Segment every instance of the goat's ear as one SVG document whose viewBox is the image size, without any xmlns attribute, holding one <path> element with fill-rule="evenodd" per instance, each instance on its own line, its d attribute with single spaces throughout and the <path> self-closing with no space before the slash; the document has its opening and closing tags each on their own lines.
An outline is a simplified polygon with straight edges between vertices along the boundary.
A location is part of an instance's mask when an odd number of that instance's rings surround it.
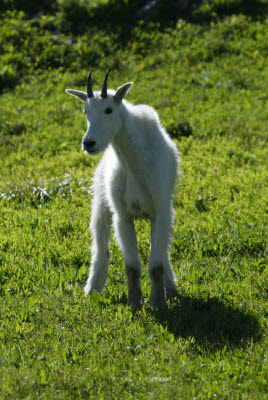
<svg viewBox="0 0 268 400">
<path fill-rule="evenodd" d="M 128 82 L 121 86 L 117 89 L 115 94 L 114 96 L 114 100 L 119 103 L 122 101 L 122 100 L 126 95 L 130 89 L 133 84 L 132 82 Z"/>
<path fill-rule="evenodd" d="M 87 102 L 88 96 L 86 92 L 70 89 L 66 89 L 65 91 L 69 94 L 80 99 L 81 101 L 86 102 Z"/>
</svg>

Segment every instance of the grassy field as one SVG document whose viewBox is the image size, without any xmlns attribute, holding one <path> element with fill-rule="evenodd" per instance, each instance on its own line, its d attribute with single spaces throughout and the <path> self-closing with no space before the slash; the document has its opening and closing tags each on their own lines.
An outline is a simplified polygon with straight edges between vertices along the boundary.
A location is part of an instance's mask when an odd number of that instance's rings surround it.
<svg viewBox="0 0 268 400">
<path fill-rule="evenodd" d="M 187 10 L 180 9 L 175 1 L 160 1 L 152 15 L 135 14 L 145 2 L 138 0 L 97 0 L 89 2 L 81 0 L 35 1 L 4 0 L 0 9 L 0 175 L 0 399 L 268 399 L 268 327 L 267 206 L 268 66 L 268 1 L 219 0 L 194 2 Z M 90 263 L 90 239 L 89 229 L 92 174 L 99 158 L 90 158 L 81 151 L 81 140 L 86 127 L 83 105 L 66 94 L 63 89 L 71 87 L 84 91 L 88 71 L 94 65 L 93 88 L 99 89 L 107 68 L 111 67 L 109 86 L 115 88 L 128 81 L 135 82 L 127 98 L 135 104 L 144 103 L 154 106 L 181 153 L 181 176 L 175 201 L 176 219 L 171 257 L 178 283 L 179 298 L 162 311 L 149 308 L 150 283 L 147 269 L 150 250 L 150 225 L 146 222 L 136 221 L 142 272 L 142 287 L 146 302 L 141 311 L 134 313 L 127 306 L 127 288 L 123 260 L 114 240 L 110 244 L 112 255 L 109 276 L 103 295 L 83 296 L 83 290 Z"/>
</svg>

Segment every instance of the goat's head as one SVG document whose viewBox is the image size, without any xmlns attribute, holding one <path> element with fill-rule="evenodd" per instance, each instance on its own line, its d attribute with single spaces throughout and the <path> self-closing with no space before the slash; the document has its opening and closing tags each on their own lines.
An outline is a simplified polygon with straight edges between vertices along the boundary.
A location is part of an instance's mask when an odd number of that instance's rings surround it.
<svg viewBox="0 0 268 400">
<path fill-rule="evenodd" d="M 121 108 L 121 104 L 123 99 L 132 86 L 132 82 L 125 83 L 115 91 L 111 90 L 107 90 L 107 80 L 110 69 L 107 71 L 101 91 L 93 92 L 91 84 L 91 78 L 92 68 L 87 79 L 87 92 L 70 89 L 66 89 L 67 93 L 80 99 L 85 103 L 85 112 L 87 119 L 87 130 L 82 140 L 82 149 L 89 154 L 93 155 L 97 154 L 105 149 L 120 129 L 122 123 Z"/>
</svg>

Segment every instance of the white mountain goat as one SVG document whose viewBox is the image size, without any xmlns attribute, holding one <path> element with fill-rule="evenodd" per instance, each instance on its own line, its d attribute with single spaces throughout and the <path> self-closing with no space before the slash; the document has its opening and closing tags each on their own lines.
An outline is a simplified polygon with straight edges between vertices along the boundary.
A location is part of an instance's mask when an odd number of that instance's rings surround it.
<svg viewBox="0 0 268 400">
<path fill-rule="evenodd" d="M 102 292 L 108 272 L 110 254 L 109 249 L 110 227 L 113 225 L 118 243 L 124 258 L 128 283 L 128 305 L 139 310 L 143 301 L 140 278 L 141 272 L 133 218 L 148 218 L 151 222 L 151 253 L 149 263 L 149 273 L 151 281 L 150 304 L 154 307 L 163 307 L 166 303 L 166 296 L 171 299 L 177 295 L 177 291 L 172 270 L 169 261 L 169 253 L 172 236 L 174 212 L 172 205 L 172 198 L 177 177 L 177 170 L 179 159 L 175 145 L 161 125 L 157 112 L 148 105 L 133 105 L 123 99 L 132 86 L 132 82 L 125 83 L 115 91 L 107 89 L 108 69 L 101 92 L 97 91 L 93 93 L 91 85 L 91 69 L 87 82 L 87 92 L 70 89 L 66 89 L 67 93 L 85 102 L 85 113 L 87 117 L 87 130 L 82 140 L 82 149 L 91 156 L 104 151 L 104 154 L 95 171 L 93 181 L 93 198 L 90 229 L 92 234 L 91 265 L 88 279 L 85 288 L 85 294 L 91 295 L 94 290 Z"/>
</svg>

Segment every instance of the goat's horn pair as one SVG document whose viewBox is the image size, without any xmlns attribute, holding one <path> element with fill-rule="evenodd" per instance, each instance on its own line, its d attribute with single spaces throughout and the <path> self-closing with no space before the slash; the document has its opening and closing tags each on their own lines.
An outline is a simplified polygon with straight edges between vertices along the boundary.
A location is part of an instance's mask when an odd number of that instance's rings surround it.
<svg viewBox="0 0 268 400">
<path fill-rule="evenodd" d="M 94 94 L 92 90 L 91 82 L 91 78 L 92 68 L 88 76 L 87 83 L 87 92 L 88 98 L 90 98 L 94 97 Z M 103 99 L 107 97 L 107 85 L 108 75 L 110 71 L 110 68 L 109 68 L 106 74 L 103 85 L 102 89 L 101 96 Z"/>
</svg>

